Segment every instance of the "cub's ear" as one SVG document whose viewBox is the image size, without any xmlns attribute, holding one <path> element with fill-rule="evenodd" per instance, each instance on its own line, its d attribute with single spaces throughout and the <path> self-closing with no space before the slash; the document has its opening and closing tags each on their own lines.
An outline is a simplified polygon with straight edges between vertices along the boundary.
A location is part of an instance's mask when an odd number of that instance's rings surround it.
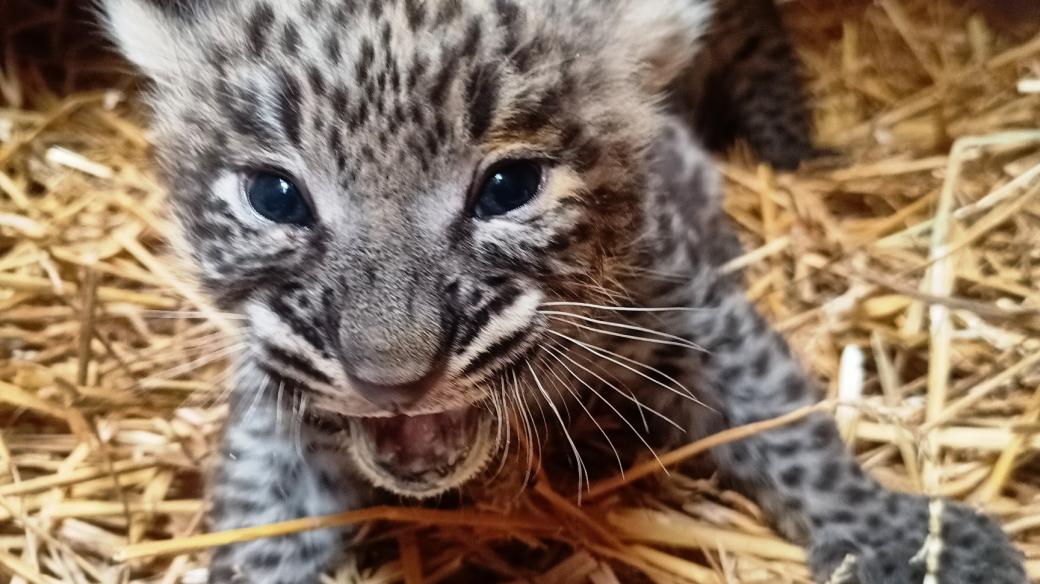
<svg viewBox="0 0 1040 584">
<path fill-rule="evenodd" d="M 142 72 L 154 79 L 160 80 L 174 76 L 180 67 L 191 59 L 194 51 L 187 20 L 183 17 L 186 11 L 194 8 L 191 2 L 173 7 L 160 7 L 160 0 L 97 0 L 102 22 L 108 37 L 117 44 L 124 56 L 140 68 Z"/>
<path fill-rule="evenodd" d="M 693 61 L 708 30 L 714 13 L 714 0 L 625 0 L 621 5 L 617 27 L 617 47 L 631 59 L 635 58 L 640 80 L 648 90 L 657 91 L 665 88 Z"/>
</svg>

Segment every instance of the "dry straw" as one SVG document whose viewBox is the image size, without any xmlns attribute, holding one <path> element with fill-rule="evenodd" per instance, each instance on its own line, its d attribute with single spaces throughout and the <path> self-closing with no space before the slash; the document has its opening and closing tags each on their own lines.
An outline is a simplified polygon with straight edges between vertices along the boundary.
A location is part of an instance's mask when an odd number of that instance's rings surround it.
<svg viewBox="0 0 1040 584">
<path fill-rule="evenodd" d="M 803 551 L 771 533 L 754 504 L 705 477 L 660 473 L 654 462 L 594 483 L 579 504 L 564 480 L 542 469 L 529 490 L 457 512 L 383 507 L 236 532 L 203 535 L 201 477 L 223 417 L 227 361 L 242 348 L 234 338 L 234 319 L 213 312 L 167 257 L 163 196 L 149 161 L 149 139 L 129 91 L 90 91 L 82 83 L 126 88 L 110 61 L 88 54 L 76 39 L 61 47 L 60 76 L 47 55 L 24 52 L 23 35 L 53 40 L 83 15 L 67 13 L 65 2 L 38 2 L 4 23 L 0 69 L 0 525 L 0 574 L 16 583 L 198 582 L 208 548 L 224 542 L 332 525 L 381 520 L 355 544 L 371 562 L 345 568 L 334 582 L 442 582 L 476 564 L 507 581 L 578 583 L 652 582 L 810 582 Z M 1040 22 L 1019 22 L 1021 30 L 996 28 L 961 4 L 904 0 L 840 3 L 804 0 L 786 5 L 817 97 L 820 136 L 840 154 L 794 175 L 773 175 L 737 151 L 725 165 L 728 211 L 740 228 L 750 251 L 729 267 L 748 269 L 750 294 L 801 351 L 807 365 L 826 382 L 844 432 L 870 471 L 890 488 L 954 497 L 995 513 L 1028 559 L 1031 579 L 1040 582 L 1040 191 Z M 722 442 L 806 415 L 803 410 L 785 419 L 725 433 L 661 456 L 670 464 Z M 937 558 L 929 546 L 920 556 L 933 570 Z M 47 91 L 44 79 L 58 80 L 62 91 Z"/>
</svg>

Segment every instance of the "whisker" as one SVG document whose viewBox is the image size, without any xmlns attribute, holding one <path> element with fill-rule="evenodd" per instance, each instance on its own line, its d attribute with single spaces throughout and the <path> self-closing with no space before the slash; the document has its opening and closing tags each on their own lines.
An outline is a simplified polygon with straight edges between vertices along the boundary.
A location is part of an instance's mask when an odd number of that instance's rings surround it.
<svg viewBox="0 0 1040 584">
<path fill-rule="evenodd" d="M 519 438 L 521 437 L 526 444 L 527 450 L 527 463 L 523 481 L 524 485 L 530 480 L 534 466 L 533 433 L 515 383 L 515 375 L 513 376 L 514 383 L 506 395 L 512 398 L 514 405 L 514 411 L 519 420 L 520 427 L 517 427 L 518 431 L 522 429 L 522 433 L 518 434 L 518 446 L 520 446 Z"/>
<path fill-rule="evenodd" d="M 285 385 L 285 381 L 280 379 L 276 396 L 275 413 L 275 427 L 280 435 L 285 429 L 283 426 L 282 401 Z"/>
<path fill-rule="evenodd" d="M 557 301 L 541 303 L 538 307 L 555 307 L 559 306 L 584 308 L 608 311 L 624 312 L 656 313 L 661 312 L 703 312 L 705 309 L 694 307 L 647 307 L 617 306 L 603 305 L 588 303 Z"/>
<path fill-rule="evenodd" d="M 633 433 L 661 465 L 666 475 L 669 472 L 660 460 L 657 454 L 644 437 L 631 423 L 610 401 L 606 399 L 589 383 L 576 374 L 562 359 L 566 359 L 576 366 L 581 367 L 563 352 L 557 349 L 555 352 L 558 362 L 576 379 L 603 402 Z"/>
<path fill-rule="evenodd" d="M 213 380 L 213 385 L 218 388 L 218 392 L 207 393 L 207 399 L 200 402 L 206 407 L 212 407 L 218 404 L 225 403 L 233 392 L 235 388 L 234 378 L 235 370 L 239 369 L 244 366 L 229 366 Z"/>
<path fill-rule="evenodd" d="M 508 392 L 505 385 L 503 385 L 503 404 L 505 405 L 506 419 L 506 423 L 509 429 L 509 438 L 507 457 L 503 459 L 503 463 L 506 463 L 506 458 L 511 457 L 515 454 L 515 462 L 520 463 L 524 454 L 524 450 L 529 440 L 522 418 L 515 404 L 511 393 Z M 523 483 L 526 484 L 526 471 Z M 522 493 L 522 485 L 521 490 L 518 496 Z M 529 466 L 524 469 L 529 470 Z"/>
<path fill-rule="evenodd" d="M 613 323 L 558 311 L 539 311 L 540 314 L 547 315 L 550 319 L 567 323 L 578 328 L 612 336 L 657 344 L 676 346 L 702 352 L 706 352 L 703 348 L 686 339 L 673 335 L 638 326 L 619 323 Z M 663 338 L 652 338 L 629 335 L 572 322 L 567 318 L 573 318 L 584 321 L 630 330 L 658 335 Z M 566 315 L 566 317 L 557 315 Z"/>
<path fill-rule="evenodd" d="M 221 377 L 221 382 L 224 386 L 221 392 L 216 396 L 208 395 L 206 400 L 200 400 L 200 407 L 210 407 L 220 403 L 229 402 L 237 387 L 243 386 L 248 383 L 258 384 L 262 382 L 262 375 L 252 362 L 244 359 L 226 368 Z M 229 407 L 228 417 L 240 413 L 237 409 L 233 410 Z M 235 406 L 241 409 L 242 399 Z"/>
<path fill-rule="evenodd" d="M 235 378 L 252 372 L 249 365 L 241 363 L 244 353 L 237 358 L 233 358 L 231 363 L 221 369 L 217 375 L 207 380 L 212 387 L 213 391 L 194 391 L 185 397 L 184 405 L 197 407 L 210 408 L 227 402 L 235 387 Z"/>
<path fill-rule="evenodd" d="M 508 432 L 504 432 L 505 426 L 505 419 L 506 413 L 502 395 L 491 388 L 489 392 L 489 397 L 491 404 L 492 415 L 496 417 L 495 443 L 495 447 L 499 454 L 499 462 L 495 471 L 489 480 L 493 480 L 499 476 L 503 470 L 508 457 L 508 452 L 511 447 L 508 437 Z"/>
<path fill-rule="evenodd" d="M 496 449 L 501 446 L 498 440 L 500 429 L 499 431 L 500 423 L 498 405 L 496 401 L 496 396 L 495 392 L 486 389 L 484 385 L 480 383 L 475 383 L 474 388 L 479 389 L 485 396 L 480 404 L 494 420 L 496 425 L 495 434 L 495 445 Z"/>
<path fill-rule="evenodd" d="M 541 400 L 539 400 L 537 395 L 535 395 L 533 400 L 537 406 L 543 423 L 542 429 L 547 437 L 549 434 L 548 423 L 545 415 L 545 411 L 543 406 Z M 532 423 L 534 417 L 532 411 Z M 540 436 L 539 438 L 539 444 L 541 441 Z M 527 362 L 528 366 L 531 363 Z"/>
<path fill-rule="evenodd" d="M 174 342 L 151 347 L 133 354 L 133 358 L 128 361 L 127 366 L 132 367 L 137 367 L 150 362 L 158 362 L 179 361 L 183 358 L 198 352 L 208 352 L 215 349 L 237 345 L 244 345 L 246 341 L 236 340 L 221 332 L 214 332 L 204 335 L 195 337 L 193 336 L 182 339 L 178 339 Z"/>
<path fill-rule="evenodd" d="M 161 379 L 172 379 L 201 368 L 207 365 L 223 359 L 246 348 L 248 343 L 240 342 L 228 346 L 213 352 L 208 353 L 190 361 L 162 371 L 149 375 L 146 379 L 150 380 Z"/>
<path fill-rule="evenodd" d="M 557 355 L 565 358 L 575 366 L 592 376 L 627 400 L 633 403 L 641 412 L 644 411 L 650 412 L 658 418 L 679 430 L 685 432 L 685 430 L 680 424 L 661 412 L 647 405 L 641 401 L 630 391 L 623 391 L 607 380 L 595 372 L 577 362 L 563 351 L 559 349 L 555 349 Z M 593 390 L 594 393 L 609 406 L 613 405 L 607 400 L 597 391 Z M 582 380 L 569 367 L 562 363 L 577 379 Z M 649 433 L 649 425 L 644 418 L 644 427 Z M 615 410 L 616 413 L 621 414 Z"/>
<path fill-rule="evenodd" d="M 192 311 L 174 311 L 152 310 L 142 310 L 135 313 L 145 318 L 162 319 L 211 319 L 215 317 L 230 320 L 247 320 L 246 316 L 242 314 L 218 312 Z"/>
<path fill-rule="evenodd" d="M 537 469 L 542 457 L 542 439 L 537 426 L 534 414 L 530 406 L 530 401 L 534 401 L 541 409 L 541 403 L 537 395 L 534 395 L 532 400 L 525 399 L 526 395 L 524 391 L 517 372 L 514 369 L 512 373 L 514 391 L 517 397 L 517 401 L 527 417 L 534 440 L 529 449 L 533 455 L 531 459 L 531 465 L 532 471 Z"/>
<path fill-rule="evenodd" d="M 502 435 L 502 429 L 506 427 L 509 414 L 504 385 L 504 381 L 500 380 L 502 386 L 501 391 L 493 392 L 491 394 L 494 406 L 500 419 L 498 425 L 499 430 L 496 437 L 502 450 L 500 457 L 499 463 L 493 477 L 498 477 L 503 470 L 508 459 L 508 455 L 513 445 L 509 439 L 508 428 Z"/>
<path fill-rule="evenodd" d="M 576 445 L 559 410 L 552 402 L 551 398 L 544 388 L 541 382 L 530 363 L 526 364 L 539 391 L 545 398 L 548 405 L 554 414 L 566 439 L 570 445 L 578 466 L 578 488 L 579 498 L 582 489 L 581 486 L 583 478 L 587 487 L 591 488 L 587 469 Z"/>
<path fill-rule="evenodd" d="M 172 347 L 176 347 L 181 349 L 194 348 L 211 345 L 219 341 L 227 342 L 228 341 L 235 340 L 227 334 L 221 331 L 215 331 L 196 336 L 194 335 L 182 336 L 182 338 L 177 340 L 168 347 L 163 348 L 162 350 L 167 350 Z"/>
<path fill-rule="evenodd" d="M 499 442 L 499 447 L 508 451 L 510 446 L 507 405 L 501 392 L 497 392 L 492 394 L 493 403 L 496 411 L 496 435 Z"/>
<path fill-rule="evenodd" d="M 266 394 L 271 384 L 272 378 L 268 375 L 261 373 L 263 376 L 263 380 L 259 388 L 254 395 L 244 417 L 248 419 L 254 411 L 257 405 L 262 399 L 266 399 Z"/>
<path fill-rule="evenodd" d="M 308 404 L 308 396 L 302 391 L 297 390 L 294 392 L 298 397 L 298 404 L 295 417 L 295 431 L 294 442 L 297 453 L 301 459 L 305 458 L 303 440 L 303 433 L 304 421 Z"/>
<path fill-rule="evenodd" d="M 547 372 L 556 375 L 549 363 L 545 359 L 539 358 L 537 364 L 539 368 L 543 373 Z M 571 419 L 571 413 L 567 402 L 557 388 L 557 393 L 560 394 L 560 402 L 564 408 L 564 412 L 568 418 Z M 549 340 L 549 344 L 558 348 L 559 343 L 555 340 Z"/>
<path fill-rule="evenodd" d="M 553 384 L 554 388 L 560 396 L 561 402 L 567 403 L 559 388 L 561 384 L 582 409 L 600 432 L 615 455 L 617 461 L 620 474 L 624 477 L 625 470 L 619 453 L 609 436 L 593 414 L 583 402 L 578 395 L 560 376 L 552 367 L 546 367 L 546 370 L 554 377 Z M 554 355 L 550 355 L 554 358 L 559 359 Z M 559 386 L 556 382 L 559 381 Z"/>
<path fill-rule="evenodd" d="M 637 398 L 635 394 L 628 385 L 612 372 L 603 366 L 602 362 L 592 359 L 597 355 L 586 355 L 584 352 L 573 355 L 574 358 L 581 359 L 587 366 L 596 368 L 603 376 L 609 377 L 615 383 L 621 386 L 623 392 L 635 405 L 644 429 L 648 434 L 650 431 L 650 426 L 646 413 L 649 412 L 658 415 L 658 417 L 664 416 L 664 414 L 655 409 L 650 407 Z"/>
<path fill-rule="evenodd" d="M 715 410 L 700 400 L 687 388 L 677 380 L 655 368 L 644 364 L 614 352 L 582 342 L 557 331 L 548 330 L 549 333 L 563 338 L 570 341 L 602 358 L 606 359 L 667 390 L 713 411 Z M 627 364 L 626 362 L 650 371 L 677 385 L 682 391 L 670 386 Z"/>
</svg>

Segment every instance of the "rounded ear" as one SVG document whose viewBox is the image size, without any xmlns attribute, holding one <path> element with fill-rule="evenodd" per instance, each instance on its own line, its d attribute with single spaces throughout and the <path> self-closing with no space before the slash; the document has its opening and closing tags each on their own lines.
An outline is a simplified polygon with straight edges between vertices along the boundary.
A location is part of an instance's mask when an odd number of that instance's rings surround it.
<svg viewBox="0 0 1040 584">
<path fill-rule="evenodd" d="M 153 0 L 99 0 L 101 19 L 108 37 L 117 44 L 124 56 L 136 65 L 148 76 L 158 79 L 173 75 L 186 59 L 190 59 L 190 40 L 185 22 L 159 8 Z"/>
<path fill-rule="evenodd" d="M 639 68 L 640 81 L 648 90 L 655 91 L 664 89 L 691 63 L 700 47 L 700 42 L 711 24 L 714 2 L 710 0 L 627 0 L 622 4 L 617 29 L 619 48 L 635 59 Z"/>
</svg>

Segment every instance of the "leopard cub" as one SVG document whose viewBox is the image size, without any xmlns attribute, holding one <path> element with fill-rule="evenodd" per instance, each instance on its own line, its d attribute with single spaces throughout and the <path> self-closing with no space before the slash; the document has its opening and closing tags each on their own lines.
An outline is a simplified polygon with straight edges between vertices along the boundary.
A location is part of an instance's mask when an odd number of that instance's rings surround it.
<svg viewBox="0 0 1040 584">
<path fill-rule="evenodd" d="M 720 209 L 720 182 L 710 158 L 669 98 L 701 54 L 717 3 L 700 0 L 101 0 L 108 32 L 154 84 L 155 135 L 173 206 L 201 283 L 220 308 L 243 314 L 250 353 L 238 374 L 211 492 L 211 527 L 225 530 L 370 505 L 377 492 L 423 500 L 487 477 L 518 435 L 534 435 L 533 410 L 558 427 L 549 440 L 563 441 L 593 406 L 615 415 L 632 443 L 659 450 L 711 432 L 776 416 L 814 402 L 816 387 L 784 342 L 745 298 L 739 278 L 720 269 L 740 248 Z M 842 443 L 831 418 L 820 414 L 713 451 L 718 467 L 758 501 L 783 533 L 806 546 L 815 579 L 825 583 L 849 554 L 856 559 L 844 582 L 920 584 L 926 569 L 915 557 L 929 531 L 929 500 L 888 491 L 866 475 Z M 213 555 L 209 578 L 213 583 L 314 583 L 344 559 L 343 532 L 332 529 L 225 546 Z M 1022 558 L 992 520 L 950 502 L 943 507 L 940 583 L 1023 584 Z"/>
</svg>

